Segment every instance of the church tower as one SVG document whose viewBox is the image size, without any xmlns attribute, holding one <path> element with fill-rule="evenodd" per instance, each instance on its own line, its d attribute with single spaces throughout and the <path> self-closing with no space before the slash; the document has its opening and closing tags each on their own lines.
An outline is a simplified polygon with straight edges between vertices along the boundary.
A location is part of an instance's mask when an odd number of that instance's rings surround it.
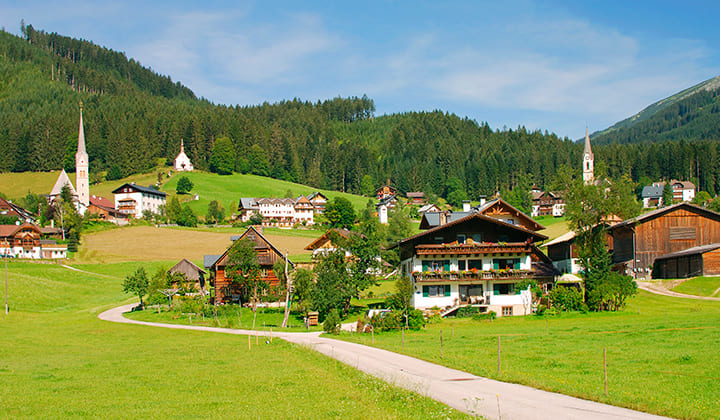
<svg viewBox="0 0 720 420">
<path fill-rule="evenodd" d="M 583 164 L 583 180 L 586 185 L 593 183 L 594 179 L 594 156 L 591 149 L 589 134 L 587 126 L 586 128 L 586 132 L 584 148 L 582 166 Z"/>
<path fill-rule="evenodd" d="M 82 113 L 82 103 L 80 106 L 80 118 L 79 125 L 78 144 L 76 156 L 76 189 L 79 208 L 88 208 L 90 196 L 89 194 L 89 160 L 88 155 L 86 152 Z"/>
</svg>

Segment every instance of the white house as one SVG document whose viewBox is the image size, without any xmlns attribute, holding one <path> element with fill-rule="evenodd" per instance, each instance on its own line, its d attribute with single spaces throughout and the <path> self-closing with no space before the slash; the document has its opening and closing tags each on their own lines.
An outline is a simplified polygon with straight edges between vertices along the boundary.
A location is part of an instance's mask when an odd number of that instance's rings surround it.
<svg viewBox="0 0 720 420">
<path fill-rule="evenodd" d="M 155 214 L 159 214 L 161 207 L 166 204 L 166 193 L 154 189 L 149 187 L 144 187 L 131 183 L 126 183 L 113 191 L 115 202 L 115 208 L 122 213 L 137 218 L 142 218 L 145 210 Z"/>
<path fill-rule="evenodd" d="M 412 280 L 414 291 L 412 302 L 414 307 L 420 309 L 440 308 L 448 312 L 460 306 L 470 305 L 479 307 L 481 311 L 494 311 L 500 316 L 524 315 L 532 312 L 531 298 L 529 290 L 520 290 L 516 285 L 526 279 L 535 279 L 541 284 L 554 282 L 553 270 L 549 259 L 533 244 L 548 237 L 526 228 L 475 211 L 464 217 L 444 223 L 401 241 L 398 245 L 400 249 L 401 273 Z"/>
<path fill-rule="evenodd" d="M 0 225 L 0 256 L 4 257 L 30 259 L 41 259 L 46 258 L 51 259 L 66 258 L 67 254 L 67 246 L 63 244 L 56 244 L 54 240 L 41 240 L 41 230 L 36 226 L 31 224 L 26 223 L 21 225 Z"/>
<path fill-rule="evenodd" d="M 314 225 L 314 205 L 306 196 L 301 196 L 297 199 L 285 198 L 241 198 L 238 207 L 238 218 L 243 222 L 247 222 L 254 213 L 259 213 L 263 218 L 263 226 L 274 226 L 291 227 L 297 224 Z"/>
</svg>

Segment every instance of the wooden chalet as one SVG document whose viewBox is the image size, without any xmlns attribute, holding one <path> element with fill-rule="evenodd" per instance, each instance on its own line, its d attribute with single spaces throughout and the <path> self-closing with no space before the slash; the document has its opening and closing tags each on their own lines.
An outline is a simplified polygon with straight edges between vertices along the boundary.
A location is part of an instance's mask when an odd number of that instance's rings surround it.
<svg viewBox="0 0 720 420">
<path fill-rule="evenodd" d="M 530 291 L 516 289 L 516 284 L 526 279 L 535 279 L 540 283 L 552 283 L 557 272 L 552 266 L 551 261 L 534 244 L 548 237 L 520 225 L 508 223 L 500 219 L 477 212 L 472 212 L 464 217 L 437 226 L 403 240 L 398 245 L 400 249 L 401 273 L 411 279 L 414 289 L 412 303 L 415 308 L 424 309 L 435 307 L 446 308 L 446 314 L 464 305 L 478 306 L 481 311 L 493 310 L 500 316 L 522 315 L 532 312 Z"/>
<path fill-rule="evenodd" d="M 397 189 L 389 185 L 389 183 L 377 189 L 376 190 L 376 198 L 381 201 L 386 199 L 390 197 L 395 197 L 397 193 Z"/>
<path fill-rule="evenodd" d="M 680 203 L 652 211 L 609 227 L 609 231 L 613 238 L 613 263 L 625 268 L 628 273 L 644 277 L 650 273 L 656 258 L 686 250 L 695 247 L 720 243 L 720 213 L 687 203 Z"/>
<path fill-rule="evenodd" d="M 67 254 L 67 246 L 63 244 L 58 244 L 53 240 L 46 240 L 42 239 L 42 232 L 37 226 L 26 223 L 21 225 L 0 225 L 0 255 L 12 258 L 37 259 L 49 258 L 48 259 L 66 258 Z"/>
<path fill-rule="evenodd" d="M 325 255 L 338 249 L 337 246 L 333 241 L 337 241 L 339 238 L 346 239 L 350 238 L 351 235 L 358 235 L 358 233 L 345 229 L 332 228 L 306 246 L 305 250 L 313 251 L 313 259 L 321 255 Z M 346 251 L 346 256 L 350 256 L 349 252 Z"/>
<path fill-rule="evenodd" d="M 315 213 L 323 213 L 325 209 L 325 206 L 328 200 L 326 196 L 320 192 L 314 192 L 307 197 L 313 205 Z"/>
<path fill-rule="evenodd" d="M 190 261 L 186 259 L 183 259 L 179 262 L 168 271 L 168 274 L 180 273 L 184 275 L 188 282 L 192 283 L 194 289 L 203 294 L 206 294 L 205 281 L 205 276 L 207 272 Z M 175 287 L 179 285 L 174 285 Z"/>
<path fill-rule="evenodd" d="M 425 204 L 425 197 L 423 192 L 408 192 L 407 191 L 406 196 L 410 204 L 423 205 Z"/>
<path fill-rule="evenodd" d="M 532 191 L 532 202 L 533 200 L 531 216 L 533 217 L 551 215 L 556 217 L 560 217 L 564 215 L 565 207 L 565 201 L 560 193 L 547 191 Z"/>
<path fill-rule="evenodd" d="M 226 276 L 225 269 L 228 259 L 229 252 L 242 240 L 249 240 L 255 243 L 255 249 L 260 266 L 262 271 L 261 276 L 271 287 L 280 285 L 279 279 L 273 271 L 273 267 L 276 262 L 285 260 L 285 256 L 274 246 L 257 230 L 251 226 L 241 235 L 235 239 L 232 245 L 209 266 L 214 279 L 214 285 L 215 293 L 214 300 L 215 304 L 225 303 L 240 302 L 241 291 L 239 286 L 232 284 Z M 206 256 L 206 261 L 213 258 L 215 256 Z M 294 267 L 294 264 L 288 260 L 289 265 Z"/>
<path fill-rule="evenodd" d="M 118 224 L 128 223 L 128 219 L 127 215 L 114 208 L 114 203 L 106 198 L 94 196 L 90 196 L 88 207 L 86 211 L 102 220 Z"/>
</svg>

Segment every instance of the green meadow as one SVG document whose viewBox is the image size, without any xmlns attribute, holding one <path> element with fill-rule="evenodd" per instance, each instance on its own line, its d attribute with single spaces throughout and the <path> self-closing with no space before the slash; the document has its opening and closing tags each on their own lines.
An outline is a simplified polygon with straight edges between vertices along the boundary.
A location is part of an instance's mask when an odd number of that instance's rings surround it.
<svg viewBox="0 0 720 420">
<path fill-rule="evenodd" d="M 76 266 L 80 271 L 70 270 L 59 265 L 9 261 L 9 315 L 0 312 L 0 330 L 4 342 L 0 349 L 0 418 L 267 418 L 462 418 L 466 416 L 434 401 L 389 385 L 305 348 L 276 339 L 269 343 L 252 341 L 249 350 L 246 337 L 240 336 L 109 323 L 98 319 L 97 314 L 108 308 L 132 301 L 121 290 L 121 279 L 136 268 L 139 263 L 92 264 Z M 152 267 L 157 263 L 142 263 Z"/>
<path fill-rule="evenodd" d="M 371 345 L 406 354 L 482 376 L 521 384 L 583 398 L 677 418 L 720 418 L 720 351 L 720 302 L 704 301 L 660 296 L 641 291 L 623 312 L 609 313 L 566 314 L 549 317 L 536 316 L 500 318 L 493 321 L 465 319 L 448 319 L 429 324 L 425 330 L 387 333 L 341 335 L 340 339 Z M 607 354 L 608 396 L 604 393 L 603 351 Z M 498 336 L 500 343 L 500 370 L 498 374 Z"/>
<path fill-rule="evenodd" d="M 684 281 L 672 289 L 673 291 L 681 293 L 699 296 L 714 297 L 720 297 L 720 277 L 708 277 L 702 276 L 689 279 Z"/>
</svg>

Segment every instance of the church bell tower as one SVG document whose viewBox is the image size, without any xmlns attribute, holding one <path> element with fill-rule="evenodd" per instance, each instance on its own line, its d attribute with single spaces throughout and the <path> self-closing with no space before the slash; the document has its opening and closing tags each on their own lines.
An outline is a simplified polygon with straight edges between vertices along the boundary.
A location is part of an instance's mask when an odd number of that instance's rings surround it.
<svg viewBox="0 0 720 420">
<path fill-rule="evenodd" d="M 588 128 L 586 126 L 586 132 L 584 148 L 582 166 L 583 164 L 583 180 L 586 185 L 593 183 L 594 179 L 594 156 L 592 152 L 591 147 Z"/>
<path fill-rule="evenodd" d="M 76 187 L 78 201 L 79 205 L 85 208 L 89 207 L 89 160 L 85 145 L 82 111 L 82 102 L 80 105 L 80 118 L 79 125 L 78 144 L 76 156 Z"/>
</svg>

